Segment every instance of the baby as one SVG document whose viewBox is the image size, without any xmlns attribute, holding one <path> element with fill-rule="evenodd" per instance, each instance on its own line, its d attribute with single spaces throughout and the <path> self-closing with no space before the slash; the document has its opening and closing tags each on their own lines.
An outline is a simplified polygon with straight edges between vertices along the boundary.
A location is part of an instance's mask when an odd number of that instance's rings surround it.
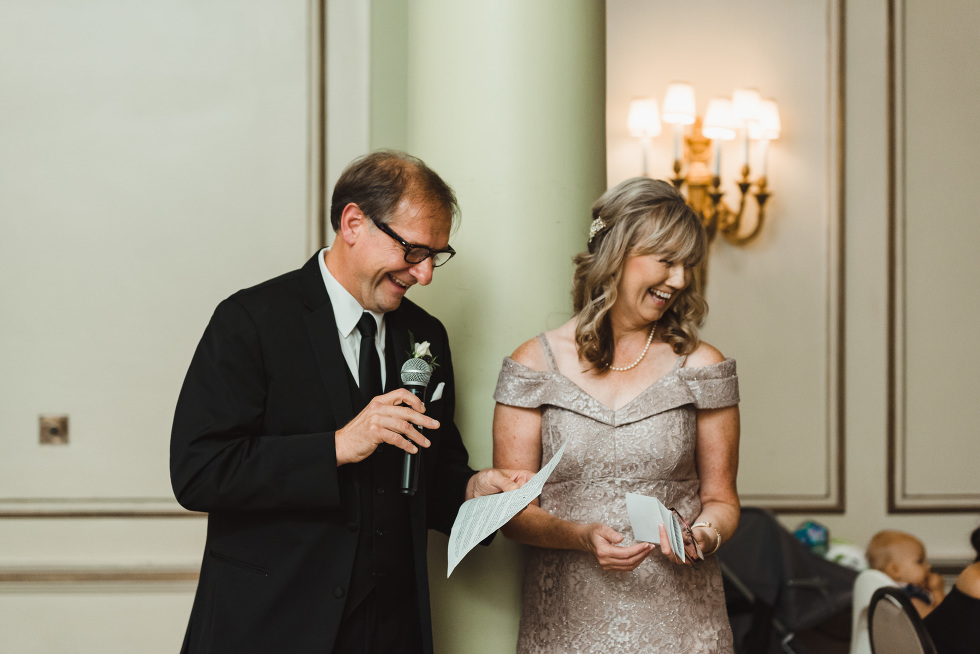
<svg viewBox="0 0 980 654">
<path fill-rule="evenodd" d="M 900 586 L 906 591 L 920 616 L 924 616 L 937 606 L 944 597 L 944 582 L 941 576 L 932 572 L 926 557 L 925 547 L 919 540 L 910 534 L 898 531 L 887 530 L 874 534 L 865 553 L 870 568 L 862 572 L 855 581 L 853 598 L 852 633 L 850 654 L 871 654 L 868 630 L 868 608 L 874 591 L 884 586 Z"/>
<path fill-rule="evenodd" d="M 879 532 L 873 536 L 867 549 L 866 556 L 870 568 L 883 572 L 906 591 L 922 618 L 940 603 L 945 594 L 945 584 L 942 576 L 932 572 L 931 567 L 927 560 L 925 547 L 920 540 L 909 534 L 898 531 L 887 530 Z"/>
</svg>

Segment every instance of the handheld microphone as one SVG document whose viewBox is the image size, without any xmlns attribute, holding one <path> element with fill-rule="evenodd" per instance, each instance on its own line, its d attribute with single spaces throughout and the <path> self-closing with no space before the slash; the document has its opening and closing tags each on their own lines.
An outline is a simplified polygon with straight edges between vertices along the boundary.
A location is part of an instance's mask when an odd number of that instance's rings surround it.
<svg viewBox="0 0 980 654">
<path fill-rule="evenodd" d="M 421 358 L 412 358 L 405 362 L 401 368 L 400 375 L 403 387 L 414 395 L 424 400 L 425 392 L 433 371 L 431 365 Z M 400 492 L 409 495 L 415 495 L 418 489 L 418 483 L 420 456 L 421 450 L 413 454 L 405 451 L 401 474 Z M 416 426 L 417 431 L 422 432 L 423 428 Z"/>
</svg>

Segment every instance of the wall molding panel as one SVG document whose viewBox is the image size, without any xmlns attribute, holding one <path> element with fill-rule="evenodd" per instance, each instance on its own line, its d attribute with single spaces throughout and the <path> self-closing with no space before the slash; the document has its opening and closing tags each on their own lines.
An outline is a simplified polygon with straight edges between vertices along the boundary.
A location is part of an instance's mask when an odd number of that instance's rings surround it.
<svg viewBox="0 0 980 654">
<path fill-rule="evenodd" d="M 770 148 L 768 176 L 773 195 L 767 205 L 766 227 L 754 242 L 739 248 L 719 239 L 712 243 L 706 296 L 710 309 L 702 338 L 738 361 L 741 396 L 742 433 L 738 487 L 743 503 L 787 513 L 841 513 L 845 511 L 844 384 L 844 197 L 845 21 L 843 0 L 791 3 L 768 0 L 746 0 L 737 4 L 712 2 L 697 7 L 663 1 L 608 0 L 607 29 L 616 36 L 607 42 L 607 186 L 641 173 L 641 148 L 625 127 L 629 103 L 635 97 L 661 98 L 670 81 L 683 80 L 694 85 L 700 114 L 714 95 L 730 95 L 735 87 L 755 87 L 778 102 L 783 121 L 782 137 Z M 668 129 L 651 144 L 648 160 L 651 177 L 670 176 L 673 158 Z M 734 202 L 741 161 L 733 144 L 723 150 L 721 165 L 722 189 L 728 202 Z M 692 47 L 691 35 L 671 26 L 698 25 L 698 36 Z M 761 162 L 753 151 L 750 161 L 755 175 Z M 767 38 L 748 40 L 740 37 L 747 33 L 765 34 Z"/>
<path fill-rule="evenodd" d="M 192 512 L 180 506 L 174 499 L 159 498 L 5 498 L 0 501 L 0 518 L 173 518 L 206 517 L 206 513 Z"/>
<path fill-rule="evenodd" d="M 73 7 L 44 2 L 0 8 L 0 54 L 19 63 L 0 74 L 8 116 L 0 134 L 5 146 L 0 165 L 12 189 L 3 199 L 4 233 L 0 249 L 9 277 L 24 280 L 0 289 L 5 314 L 0 329 L 0 355 L 9 384 L 0 407 L 0 518 L 193 517 L 176 503 L 171 492 L 167 468 L 170 425 L 182 377 L 214 306 L 234 291 L 298 266 L 325 241 L 325 0 L 180 2 L 162 7 L 99 2 Z M 67 444 L 39 444 L 39 415 L 69 415 Z"/>
<path fill-rule="evenodd" d="M 784 466 L 797 472 L 797 479 L 813 490 L 806 492 L 793 492 L 792 484 L 777 486 L 771 491 L 749 490 L 740 494 L 743 504 L 760 506 L 782 513 L 844 513 L 846 501 L 845 469 L 844 386 L 845 269 L 844 264 L 845 162 L 844 158 L 845 74 L 846 61 L 844 0 L 829 0 L 824 4 L 825 24 L 826 87 L 823 97 L 826 104 L 826 168 L 817 187 L 827 193 L 824 232 L 826 256 L 823 280 L 825 286 L 824 327 L 824 371 L 822 440 L 819 459 L 813 460 L 801 452 L 801 458 L 785 461 Z M 785 207 L 791 207 L 795 198 L 788 198 Z"/>
<path fill-rule="evenodd" d="M 78 568 L 0 568 L 0 594 L 19 593 L 96 593 L 119 592 L 135 593 L 158 592 L 191 592 L 195 590 L 199 575 L 198 571 L 185 569 L 135 568 L 100 568 L 82 567 Z"/>
<path fill-rule="evenodd" d="M 980 512 L 980 480 L 974 465 L 980 458 L 980 440 L 976 436 L 976 425 L 980 423 L 980 405 L 975 398 L 975 384 L 964 384 L 980 367 L 980 349 L 976 348 L 975 326 L 980 318 L 974 300 L 962 294 L 962 284 L 970 285 L 980 271 L 974 249 L 980 233 L 975 220 L 963 221 L 963 216 L 975 214 L 972 148 L 961 145 L 963 134 L 974 133 L 980 126 L 971 102 L 953 102 L 952 97 L 976 98 L 980 90 L 980 74 L 964 63 L 979 56 L 974 33 L 980 28 L 980 11 L 975 4 L 949 3 L 925 6 L 900 0 L 888 0 L 888 140 L 890 166 L 888 180 L 888 414 L 887 419 L 888 513 L 935 513 Z M 955 74 L 937 75 L 935 70 L 959 71 Z"/>
</svg>

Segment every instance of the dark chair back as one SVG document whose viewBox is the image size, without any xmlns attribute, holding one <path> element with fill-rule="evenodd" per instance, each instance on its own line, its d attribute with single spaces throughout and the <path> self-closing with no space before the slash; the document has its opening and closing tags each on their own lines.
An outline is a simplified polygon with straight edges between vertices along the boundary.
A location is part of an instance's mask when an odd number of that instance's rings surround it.
<svg viewBox="0 0 980 654">
<path fill-rule="evenodd" d="M 912 602 L 901 589 L 893 587 L 886 587 L 876 590 L 872 597 L 868 613 L 870 642 L 873 654 L 936 654 L 936 650 Z"/>
</svg>

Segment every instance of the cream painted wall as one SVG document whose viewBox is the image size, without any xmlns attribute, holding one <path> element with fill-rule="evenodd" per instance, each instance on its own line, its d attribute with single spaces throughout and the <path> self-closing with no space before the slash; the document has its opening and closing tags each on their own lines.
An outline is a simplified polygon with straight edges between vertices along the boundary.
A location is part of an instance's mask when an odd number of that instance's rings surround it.
<svg viewBox="0 0 980 654">
<path fill-rule="evenodd" d="M 216 1 L 203 4 L 187 2 L 160 7 L 108 1 L 87 4 L 51 2 L 2 4 L 4 59 L 19 65 L 5 68 L 2 171 L 4 235 L 0 251 L 7 271 L 2 289 L 5 368 L 16 381 L 4 393 L 0 419 L 10 435 L 0 446 L 0 506 L 9 498 L 37 498 L 39 505 L 101 497 L 137 505 L 157 499 L 172 503 L 166 466 L 168 422 L 186 363 L 216 301 L 241 286 L 260 281 L 306 253 L 307 81 L 306 2 L 299 0 L 280 10 L 263 1 L 243 5 Z M 64 413 L 71 415 L 72 443 L 66 448 L 38 447 L 37 414 Z M 236 252 L 236 256 L 216 259 L 216 252 Z"/>
<path fill-rule="evenodd" d="M 911 1 L 900 5 L 899 19 L 905 27 L 904 47 L 899 68 L 901 87 L 899 137 L 899 182 L 898 212 L 900 244 L 898 256 L 902 285 L 897 307 L 902 316 L 898 374 L 904 375 L 897 443 L 904 445 L 897 493 L 902 505 L 921 504 L 980 503 L 980 488 L 974 464 L 980 459 L 980 405 L 975 400 L 974 372 L 980 367 L 980 348 L 974 331 L 979 313 L 974 307 L 972 282 L 980 275 L 980 262 L 975 251 L 980 225 L 970 218 L 975 210 L 971 169 L 976 149 L 967 136 L 980 129 L 975 99 L 980 97 L 980 76 L 970 63 L 980 56 L 976 36 L 980 31 L 980 4 L 960 1 L 929 7 Z M 955 102 L 958 97 L 970 98 L 970 102 Z"/>
<path fill-rule="evenodd" d="M 913 532 L 922 538 L 932 559 L 961 561 L 972 557 L 967 538 L 980 521 L 978 512 L 954 513 L 888 514 L 887 423 L 887 325 L 888 315 L 887 274 L 888 174 L 887 75 L 888 71 L 886 6 L 868 2 L 850 2 L 847 13 L 847 217 L 846 357 L 847 511 L 841 516 L 816 516 L 830 526 L 831 533 L 864 544 L 878 529 L 891 528 Z M 969 50 L 974 60 L 979 54 L 971 31 L 935 31 L 933 19 L 945 24 L 977 25 L 976 5 L 949 0 L 930 4 L 929 12 L 919 12 L 920 22 L 908 23 L 910 54 L 915 57 Z M 973 401 L 938 403 L 959 430 L 926 431 L 932 446 L 913 463 L 924 470 L 951 451 L 975 461 L 976 439 L 972 432 Z M 912 107 L 932 107 L 937 100 L 954 111 L 976 104 L 978 71 L 961 66 L 931 68 L 919 80 L 933 79 L 944 91 L 934 95 L 920 88 L 905 98 Z M 941 286 L 956 299 L 949 304 L 967 315 L 953 319 L 953 329 L 968 329 L 974 304 L 963 300 L 972 294 L 971 272 L 976 273 L 976 257 L 967 256 L 956 261 L 960 274 L 944 274 Z M 944 184 L 941 202 L 950 229 L 959 229 L 965 212 L 949 211 L 962 204 L 968 187 Z M 966 338 L 966 348 L 947 359 L 938 358 L 933 370 L 954 375 L 949 381 L 954 387 L 973 385 L 969 375 L 957 371 L 955 360 L 977 356 Z M 943 141 L 949 161 L 967 163 L 972 153 L 968 140 Z M 909 393 L 935 393 L 936 374 L 908 376 Z M 976 473 L 964 475 L 955 468 L 945 468 L 953 485 L 972 485 L 973 497 L 977 496 Z M 931 242 L 953 243 L 938 230 L 929 230 Z M 933 352 L 938 342 L 934 338 L 911 346 Z M 918 194 L 920 186 L 909 179 L 899 191 Z M 933 221 L 932 211 L 914 217 L 921 227 Z M 912 273 L 933 275 L 935 259 Z M 935 128 L 919 123 L 917 133 Z M 920 151 L 920 156 L 935 156 L 930 148 Z M 939 260 L 949 262 L 945 249 Z"/>
<path fill-rule="evenodd" d="M 403 150 L 407 149 L 408 127 L 408 114 L 407 109 L 409 93 L 408 64 L 408 25 L 409 8 L 406 0 L 371 0 L 370 78 L 370 135 L 371 149 L 390 148 Z"/>
<path fill-rule="evenodd" d="M 120 653 L 157 652 L 172 654 L 179 651 L 183 634 L 179 627 L 178 617 L 185 620 L 189 612 L 188 597 L 193 595 L 194 584 L 187 582 L 117 583 L 80 583 L 56 585 L 48 584 L 4 584 L 7 588 L 0 592 L 0 613 L 3 617 L 0 645 L 5 652 L 27 654 L 116 652 Z"/>
<path fill-rule="evenodd" d="M 368 150 L 371 130 L 370 110 L 371 85 L 369 72 L 372 58 L 371 45 L 375 40 L 371 38 L 373 2 L 363 0 L 355 3 L 348 0 L 325 0 L 326 10 L 326 135 L 326 168 L 325 181 L 327 214 L 329 224 L 329 195 L 341 173 L 348 163 Z"/>
<path fill-rule="evenodd" d="M 183 0 L 161 4 L 100 0 L 85 1 L 0 2 L 0 293 L 0 513 L 181 511 L 172 498 L 168 472 L 168 441 L 173 408 L 185 369 L 215 304 L 234 291 L 299 265 L 307 258 L 310 85 L 310 2 Z M 203 550 L 205 521 L 201 518 L 1 518 L 0 528 L 0 650 L 14 652 L 175 652 L 180 646 L 194 591 L 190 582 L 104 583 L 73 581 L 93 572 L 132 573 L 196 570 Z M 38 445 L 39 413 L 69 413 L 71 443 L 65 447 Z M 49 569 L 69 574 L 63 582 L 44 582 L 30 574 Z"/>
<path fill-rule="evenodd" d="M 840 301 L 835 283 L 840 264 L 836 236 L 840 218 L 836 192 L 840 179 L 835 164 L 837 40 L 835 3 L 821 0 L 787 3 L 770 0 L 708 1 L 696 5 L 657 0 L 608 0 L 609 32 L 618 35 L 608 40 L 607 133 L 610 185 L 641 173 L 639 144 L 625 129 L 629 103 L 633 97 L 652 96 L 662 101 L 667 84 L 680 79 L 695 86 L 700 116 L 713 96 L 729 96 L 736 87 L 754 87 L 779 102 L 784 132 L 769 150 L 770 199 L 765 230 L 755 242 L 739 249 L 720 238 L 712 245 L 706 295 L 711 309 L 703 332 L 705 339 L 739 362 L 743 441 L 739 488 L 745 499 L 770 506 L 833 506 L 839 503 L 839 475 L 835 464 L 839 448 L 837 372 L 839 339 L 832 331 Z M 741 144 L 734 140 L 723 147 L 722 178 L 728 204 L 738 204 L 736 181 L 742 164 Z M 672 174 L 673 147 L 668 126 L 652 144 L 650 175 L 664 179 Z M 761 168 L 758 148 L 752 148 L 750 161 L 755 179 Z M 748 225 L 755 219 L 754 198 L 749 200 Z M 697 37 L 678 27 L 698 25 Z M 749 34 L 765 34 L 767 38 L 745 38 Z"/>
</svg>

